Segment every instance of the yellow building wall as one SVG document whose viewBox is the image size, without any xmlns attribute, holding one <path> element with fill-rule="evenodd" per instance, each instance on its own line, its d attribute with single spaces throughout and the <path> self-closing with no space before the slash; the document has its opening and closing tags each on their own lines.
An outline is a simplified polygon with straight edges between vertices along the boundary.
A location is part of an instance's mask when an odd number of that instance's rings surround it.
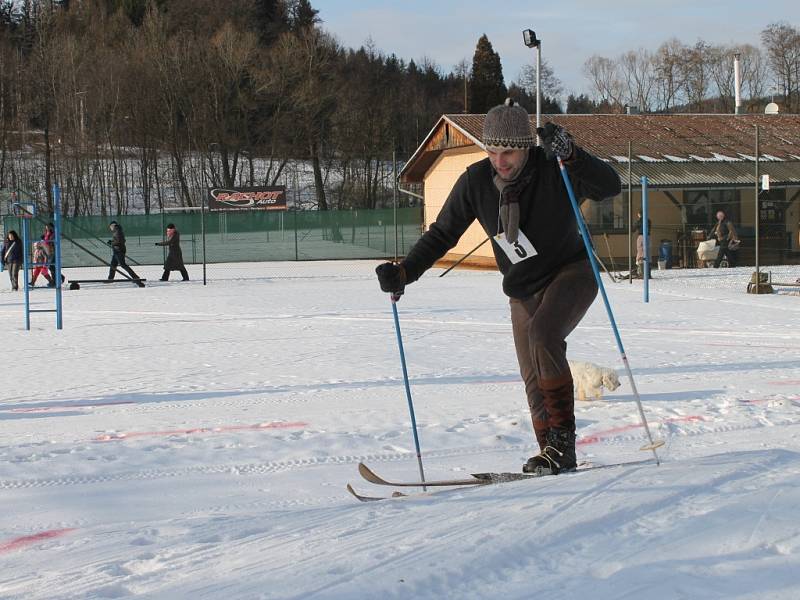
<svg viewBox="0 0 800 600">
<path fill-rule="evenodd" d="M 487 154 L 477 146 L 464 148 L 445 150 L 427 172 L 424 181 L 425 209 L 425 230 L 435 220 L 455 183 L 468 166 L 485 158 Z M 468 253 L 485 240 L 487 236 L 477 220 L 468 229 L 460 239 L 457 245 L 448 253 L 449 257 L 456 258 Z M 481 263 L 490 261 L 494 264 L 493 254 L 491 244 L 487 242 L 470 256 Z"/>
<path fill-rule="evenodd" d="M 674 247 L 678 242 L 678 237 L 682 229 L 682 219 L 681 210 L 666 193 L 651 189 L 648 193 L 648 217 L 651 223 L 651 228 L 649 232 L 650 252 L 651 257 L 656 257 L 662 240 L 668 240 L 672 242 Z M 629 251 L 633 257 L 636 253 L 635 244 L 638 233 L 634 231 L 631 236 L 630 246 L 627 232 L 623 233 L 593 234 L 593 242 L 598 253 L 602 257 L 612 256 L 619 259 L 628 256 Z M 631 212 L 633 225 L 637 220 L 637 212 L 641 210 L 641 192 L 635 190 L 632 195 L 632 201 Z M 627 221 L 627 192 L 625 189 L 619 198 L 622 210 Z M 683 203 L 683 191 L 673 189 L 670 193 L 679 203 Z M 591 200 L 583 201 L 582 208 L 585 217 L 590 217 L 589 208 Z"/>
</svg>

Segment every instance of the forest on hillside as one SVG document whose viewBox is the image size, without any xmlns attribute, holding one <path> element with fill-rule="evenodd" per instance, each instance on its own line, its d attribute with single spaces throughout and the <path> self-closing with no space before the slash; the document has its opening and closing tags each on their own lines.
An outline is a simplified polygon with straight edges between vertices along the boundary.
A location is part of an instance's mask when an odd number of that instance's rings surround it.
<svg viewBox="0 0 800 600">
<path fill-rule="evenodd" d="M 52 211 L 51 185 L 62 186 L 66 214 L 121 214 L 132 211 L 149 213 L 164 206 L 198 206 L 207 187 L 297 183 L 300 166 L 314 201 L 306 206 L 322 210 L 378 207 L 390 202 L 394 159 L 407 160 L 442 113 L 482 113 L 511 94 L 532 110 L 535 74 L 529 66 L 507 85 L 499 56 L 485 35 L 477 39 L 474 55 L 447 71 L 428 58 L 405 59 L 366 43 L 357 49 L 344 47 L 322 23 L 310 0 L 0 0 L 0 189 L 27 190 Z M 785 112 L 800 111 L 800 31 L 783 21 L 763 29 L 759 46 L 747 44 L 735 48 L 667 40 L 655 51 L 633 50 L 618 57 L 591 56 L 585 62 L 587 89 L 563 99 L 563 86 L 546 61 L 543 66 L 543 112 L 624 112 L 626 105 L 653 112 L 732 112 L 733 99 L 731 55 L 741 54 L 746 110 L 758 111 L 776 92 Z"/>
</svg>

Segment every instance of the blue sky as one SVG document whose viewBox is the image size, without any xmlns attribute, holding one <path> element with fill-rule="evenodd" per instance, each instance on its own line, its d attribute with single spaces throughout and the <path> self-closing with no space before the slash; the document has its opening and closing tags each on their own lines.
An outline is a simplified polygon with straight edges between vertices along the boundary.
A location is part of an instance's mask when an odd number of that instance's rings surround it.
<svg viewBox="0 0 800 600">
<path fill-rule="evenodd" d="M 623 52 L 640 48 L 654 49 L 673 36 L 689 45 L 701 38 L 710 43 L 741 43 L 760 44 L 760 32 L 770 23 L 781 20 L 800 28 L 800 4 L 795 0 L 672 0 L 665 2 L 622 0 L 593 1 L 585 0 L 554 2 L 507 0 L 311 0 L 326 28 L 346 47 L 360 47 L 370 37 L 377 48 L 387 54 L 393 53 L 407 60 L 428 56 L 448 72 L 463 58 L 471 60 L 478 39 L 484 32 L 500 55 L 506 84 L 516 81 L 523 64 L 534 62 L 534 52 L 523 45 L 522 29 L 532 28 L 542 41 L 542 54 L 564 84 L 566 91 L 589 92 L 588 84 L 582 73 L 583 62 L 593 54 L 615 57 Z"/>
</svg>

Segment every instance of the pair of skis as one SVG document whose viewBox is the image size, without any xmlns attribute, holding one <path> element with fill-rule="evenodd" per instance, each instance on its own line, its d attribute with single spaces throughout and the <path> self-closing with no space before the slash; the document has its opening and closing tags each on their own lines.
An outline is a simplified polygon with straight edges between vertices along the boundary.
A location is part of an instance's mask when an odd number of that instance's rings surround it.
<svg viewBox="0 0 800 600">
<path fill-rule="evenodd" d="M 541 475 L 517 472 L 493 472 L 475 473 L 463 479 L 450 479 L 426 481 L 390 481 L 380 476 L 363 463 L 359 463 L 358 470 L 363 479 L 372 484 L 383 486 L 406 488 L 431 487 L 474 487 L 519 481 L 544 477 Z M 653 459 L 645 459 L 643 460 L 601 465 L 583 464 L 578 466 L 576 473 L 599 469 L 642 465 L 655 463 Z M 358 493 L 349 483 L 346 490 L 361 502 L 367 502 L 385 500 L 391 498 L 405 497 L 410 494 L 395 492 L 390 496 L 369 496 Z"/>
</svg>

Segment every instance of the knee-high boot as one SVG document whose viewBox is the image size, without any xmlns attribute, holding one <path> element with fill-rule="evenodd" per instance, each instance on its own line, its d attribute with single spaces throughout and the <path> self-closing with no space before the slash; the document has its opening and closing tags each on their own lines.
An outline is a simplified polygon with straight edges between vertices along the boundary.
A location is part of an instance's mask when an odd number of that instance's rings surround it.
<svg viewBox="0 0 800 600">
<path fill-rule="evenodd" d="M 571 373 L 567 372 L 566 374 L 550 379 L 539 379 L 539 384 L 548 421 L 548 429 L 566 430 L 575 433 L 574 400 L 574 386 Z"/>
<path fill-rule="evenodd" d="M 542 451 L 537 456 L 531 457 L 523 467 L 523 471 L 540 475 L 557 474 L 563 471 L 575 470 L 577 463 L 575 445 L 574 386 L 570 372 L 556 378 L 538 380 L 547 419 L 544 444 L 540 438 L 542 425 L 534 418 L 534 427 Z"/>
</svg>

